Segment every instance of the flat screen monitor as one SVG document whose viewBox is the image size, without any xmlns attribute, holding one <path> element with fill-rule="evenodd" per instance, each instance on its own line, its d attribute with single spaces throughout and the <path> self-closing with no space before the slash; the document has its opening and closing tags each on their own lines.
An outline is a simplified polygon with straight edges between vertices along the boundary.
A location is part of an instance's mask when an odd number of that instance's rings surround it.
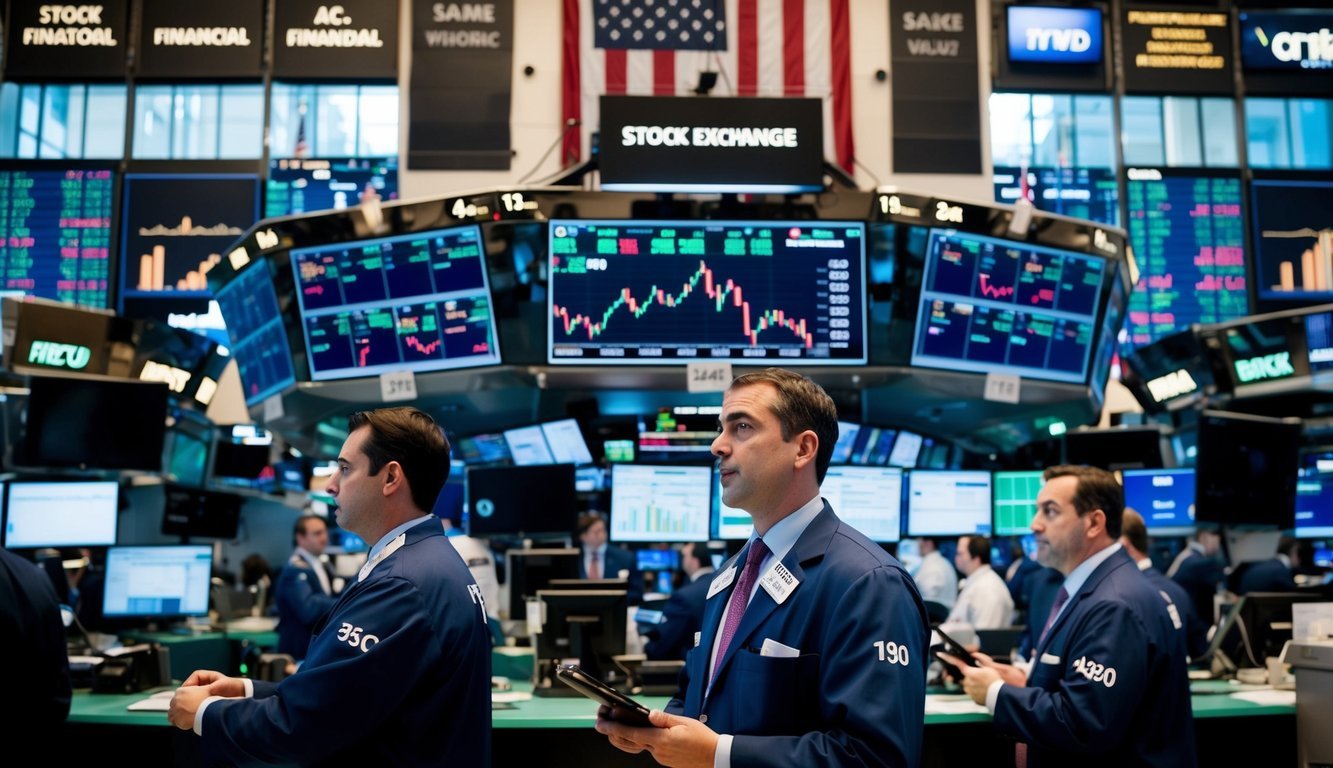
<svg viewBox="0 0 1333 768">
<path fill-rule="evenodd" d="M 717 435 L 719 407 L 676 406 L 660 408 L 657 414 L 639 419 L 638 428 L 637 459 L 644 462 L 662 462 L 711 463 L 714 459 L 711 446 Z"/>
<path fill-rule="evenodd" d="M 503 435 L 514 464 L 521 466 L 528 466 L 542 464 L 553 464 L 554 460 L 540 426 L 535 425 L 526 427 L 512 429 L 504 431 Z"/>
<path fill-rule="evenodd" d="M 612 541 L 655 542 L 706 541 L 710 535 L 709 516 L 711 500 L 712 468 L 704 466 L 617 464 L 612 466 L 610 517 L 610 537 Z"/>
<path fill-rule="evenodd" d="M 1333 452 L 1302 455 L 1297 484 L 1295 519 L 1295 534 L 1297 538 L 1333 539 Z"/>
<path fill-rule="evenodd" d="M 1130 297 L 1125 329 L 1128 347 L 1136 348 L 1194 325 L 1225 322 L 1250 314 L 1242 181 L 1236 171 L 1205 172 L 1162 168 L 1131 168 L 1127 170 L 1128 235 L 1141 276 Z"/>
<path fill-rule="evenodd" d="M 264 428 L 249 424 L 238 424 L 218 431 L 213 451 L 213 461 L 212 476 L 217 479 L 225 478 L 248 481 L 256 480 L 270 467 L 272 452 L 272 435 Z"/>
<path fill-rule="evenodd" d="M 119 491 L 117 481 L 10 481 L 4 485 L 5 502 L 4 545 L 8 549 L 54 547 L 109 546 L 116 544 Z"/>
<path fill-rule="evenodd" d="M 862 427 L 860 424 L 839 420 L 839 434 L 832 453 L 831 464 L 837 465 L 851 463 L 852 454 L 860 431 Z"/>
<path fill-rule="evenodd" d="M 1260 301 L 1300 302 L 1311 304 L 1333 301 L 1333 182 L 1308 180 L 1274 180 L 1256 179 L 1252 186 L 1252 223 L 1254 235 L 1257 294 Z"/>
<path fill-rule="evenodd" d="M 898 433 L 891 452 L 887 458 L 887 462 L 890 466 L 908 468 L 917 466 L 923 443 L 923 436 L 904 430 Z"/>
<path fill-rule="evenodd" d="M 459 454 L 464 461 L 469 464 L 491 464 L 512 461 L 507 441 L 502 433 L 487 433 L 459 438 L 457 445 Z"/>
<path fill-rule="evenodd" d="M 1230 382 L 1237 396 L 1260 391 L 1271 382 L 1307 377 L 1310 372 L 1303 350 L 1305 325 L 1304 318 L 1297 316 L 1277 316 L 1264 319 L 1252 319 L 1220 328 L 1218 334 L 1223 342 L 1225 358 L 1229 364 Z"/>
<path fill-rule="evenodd" d="M 548 588 L 552 580 L 579 579 L 581 550 L 577 548 L 539 548 L 535 549 L 510 549 L 506 554 L 506 570 L 509 598 L 509 619 L 518 619 L 525 617 L 525 600 L 536 596 L 537 592 Z"/>
<path fill-rule="evenodd" d="M 908 474 L 909 486 L 907 513 L 907 535 L 912 537 L 927 536 L 956 536 L 976 534 L 990 535 L 992 522 L 992 479 L 989 471 L 954 471 L 914 470 Z"/>
<path fill-rule="evenodd" d="M 179 429 L 171 429 L 167 435 L 167 455 L 164 472 L 168 479 L 184 485 L 201 486 L 205 484 L 209 457 L 212 440 L 207 434 L 188 433 Z"/>
<path fill-rule="evenodd" d="M 1104 57 L 1102 11 L 1096 8 L 1055 7 L 1040 5 L 1007 5 L 1008 60 L 1014 63 L 1055 66 L 1080 65 L 1088 66 L 1101 63 Z"/>
<path fill-rule="evenodd" d="M 713 479 L 712 538 L 725 541 L 743 541 L 749 538 L 754 529 L 752 516 L 747 511 L 727 506 L 723 501 L 719 475 L 714 470 Z"/>
<path fill-rule="evenodd" d="M 911 365 L 981 373 L 1002 373 L 1056 382 L 1085 383 L 1096 338 L 1096 321 L 1109 263 L 1103 258 L 948 229 L 932 229 L 928 243 Z"/>
<path fill-rule="evenodd" d="M 549 464 L 545 465 L 479 468 L 470 466 L 467 471 L 467 503 L 466 528 L 471 536 L 495 536 L 544 533 L 570 534 L 576 529 L 578 508 L 573 464 Z"/>
<path fill-rule="evenodd" d="M 593 459 L 578 422 L 572 418 L 543 423 L 541 429 L 551 453 L 554 462 L 584 465 L 593 463 Z"/>
<path fill-rule="evenodd" d="M 1299 419 L 1280 419 L 1217 411 L 1203 411 L 1198 420 L 1198 443 L 1196 461 L 1196 518 L 1198 522 L 1273 527 L 1284 529 L 1293 528 L 1302 425 Z"/>
<path fill-rule="evenodd" d="M 535 645 L 538 662 L 549 659 L 577 659 L 582 669 L 601 680 L 608 672 L 615 674 L 614 657 L 626 653 L 628 602 L 626 589 L 552 589 L 539 591 L 536 596 L 542 604 L 542 630 Z"/>
<path fill-rule="evenodd" d="M 1155 426 L 1136 427 L 1119 426 L 1107 428 L 1079 429 L 1064 434 L 1064 461 L 1068 464 L 1093 466 L 1109 470 L 1132 468 L 1158 468 L 1163 467 L 1162 432 Z"/>
<path fill-rule="evenodd" d="M 175 297 L 210 297 L 207 274 L 227 256 L 236 241 L 259 219 L 259 180 L 258 175 L 126 174 L 123 194 L 121 236 L 121 289 L 119 295 L 123 310 L 127 299 L 167 299 Z"/>
<path fill-rule="evenodd" d="M 1333 67 L 1333 61 L 1326 55 L 1321 32 L 1333 26 L 1333 14 L 1329 13 L 1327 4 L 1318 2 L 1297 2 L 1294 9 L 1265 11 L 1246 9 L 1238 14 L 1239 21 L 1240 57 L 1242 69 L 1248 73 L 1262 72 L 1291 77 L 1298 82 L 1328 73 Z"/>
<path fill-rule="evenodd" d="M 98 308 L 108 307 L 110 259 L 115 199 L 115 172 L 109 168 L 77 167 L 0 170 L 0 209 L 6 213 L 0 220 L 0 263 L 4 270 L 0 290 Z"/>
<path fill-rule="evenodd" d="M 1305 315 L 1304 319 L 1307 363 L 1311 373 L 1316 373 L 1333 369 L 1333 312 L 1318 312 Z"/>
<path fill-rule="evenodd" d="M 673 548 L 669 549 L 640 549 L 635 552 L 637 569 L 641 571 L 674 571 L 680 568 L 680 550 Z"/>
<path fill-rule="evenodd" d="M 270 260 L 258 259 L 215 292 L 215 298 L 226 325 L 230 351 L 236 360 L 247 405 L 253 405 L 294 385 L 296 380 L 291 351 L 274 284 Z"/>
<path fill-rule="evenodd" d="M 1032 520 L 1035 514 L 1038 495 L 1044 483 L 1042 470 L 1030 471 L 996 471 L 993 475 L 993 532 L 995 536 L 1022 536 L 1030 533 Z"/>
<path fill-rule="evenodd" d="M 1195 501 L 1196 479 L 1194 469 L 1150 469 L 1146 470 L 1123 470 L 1122 475 L 1125 505 L 1137 511 L 1143 518 L 1148 531 L 1155 535 L 1185 535 L 1193 531 L 1195 523 Z"/>
<path fill-rule="evenodd" d="M 864 222 L 810 221 L 589 221 L 555 220 L 550 223 L 548 361 L 558 364 L 664 365 L 699 360 L 722 360 L 751 365 L 857 365 L 867 363 L 865 315 L 865 226 Z"/>
<path fill-rule="evenodd" d="M 32 376 L 19 463 L 29 466 L 139 470 L 157 472 L 162 468 L 169 390 L 165 383 L 124 380 Z"/>
<path fill-rule="evenodd" d="M 176 545 L 172 546 L 150 546 L 110 547 L 107 556 L 103 602 L 103 614 L 108 617 L 136 617 L 168 619 L 182 617 L 208 615 L 212 558 L 212 545 Z"/>
<path fill-rule="evenodd" d="M 265 218 L 352 207 L 370 201 L 388 202 L 399 199 L 397 157 L 373 158 L 305 158 L 271 159 L 265 189 Z"/>
<path fill-rule="evenodd" d="M 862 466 L 884 466 L 888 463 L 897 435 L 897 430 L 870 426 L 860 426 L 855 432 L 849 451 L 848 459 L 845 463 Z"/>
<path fill-rule="evenodd" d="M 1034 166 L 1026 168 L 1029 199 L 1037 209 L 1119 227 L 1119 199 L 1118 184 L 1115 171 L 1110 168 L 1080 167 L 1047 167 Z M 1023 169 L 1015 166 L 995 166 L 992 175 L 996 202 L 1014 205 L 1023 195 Z"/>
<path fill-rule="evenodd" d="M 1214 659 L 1214 666 L 1225 668 L 1264 668 L 1267 657 L 1280 655 L 1286 641 L 1293 638 L 1293 604 L 1326 601 L 1327 597 L 1314 593 L 1269 593 L 1253 592 L 1242 596 L 1222 620 L 1213 634 L 1206 656 Z"/>
<path fill-rule="evenodd" d="M 493 365 L 501 363 L 481 230 L 475 224 L 423 232 L 292 250 L 291 258 L 311 378 L 316 381 L 372 376 L 391 371 L 427 372 Z"/>
<path fill-rule="evenodd" d="M 236 539 L 244 498 L 238 495 L 168 485 L 165 489 L 165 503 L 161 529 L 162 534 L 193 538 Z"/>
<path fill-rule="evenodd" d="M 901 506 L 903 479 L 903 470 L 895 468 L 843 466 L 830 466 L 820 487 L 820 494 L 832 507 L 840 519 L 876 542 L 897 542 L 901 537 Z"/>
</svg>

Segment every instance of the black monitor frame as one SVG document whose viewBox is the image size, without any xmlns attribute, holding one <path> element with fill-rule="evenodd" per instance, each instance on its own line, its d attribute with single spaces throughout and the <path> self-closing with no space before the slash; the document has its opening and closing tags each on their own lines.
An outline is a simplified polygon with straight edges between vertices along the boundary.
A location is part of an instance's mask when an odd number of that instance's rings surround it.
<svg viewBox="0 0 1333 768">
<path fill-rule="evenodd" d="M 553 579 L 579 579 L 581 550 L 577 548 L 534 548 L 529 549 L 511 549 L 506 554 L 506 579 L 509 592 L 508 616 L 512 620 L 518 620 L 525 616 L 527 598 L 536 596 L 537 592 L 548 587 Z"/>
<path fill-rule="evenodd" d="M 553 589 L 537 591 L 537 598 L 542 604 L 542 631 L 536 642 L 536 655 L 539 669 L 545 659 L 579 658 L 580 667 L 598 679 L 605 679 L 614 671 L 613 657 L 625 653 L 628 616 L 628 592 L 623 589 Z"/>
</svg>

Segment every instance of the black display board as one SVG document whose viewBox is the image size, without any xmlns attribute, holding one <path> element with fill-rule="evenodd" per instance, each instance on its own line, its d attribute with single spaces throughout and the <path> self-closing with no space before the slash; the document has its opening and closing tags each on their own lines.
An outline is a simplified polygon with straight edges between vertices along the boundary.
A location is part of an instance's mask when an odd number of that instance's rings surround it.
<svg viewBox="0 0 1333 768">
<path fill-rule="evenodd" d="M 1124 90 L 1128 93 L 1179 94 L 1231 94 L 1235 91 L 1231 29 L 1231 15 L 1225 11 L 1173 6 L 1131 6 L 1123 10 L 1121 31 Z"/>
<path fill-rule="evenodd" d="M 10 81 L 92 81 L 123 80 L 127 65 L 128 0 L 105 0 L 99 5 L 52 5 L 39 0 L 10 0 L 5 41 L 4 79 Z"/>
<path fill-rule="evenodd" d="M 636 191 L 678 191 L 785 192 L 818 190 L 822 187 L 823 131 L 820 99 L 603 96 L 600 101 L 601 130 L 599 167 L 602 189 Z"/>
<path fill-rule="evenodd" d="M 1048 3 L 1002 3 L 997 1 L 992 6 L 994 59 L 993 88 L 998 91 L 1108 92 L 1110 85 L 1107 54 L 1112 46 L 1105 4 L 1098 3 L 1076 6 L 1055 6 Z"/>
<path fill-rule="evenodd" d="M 178 0 L 140 0 L 142 9 L 136 70 L 140 78 L 259 79 L 262 75 L 264 0 L 232 0 L 226 3 L 185 3 Z"/>
<path fill-rule="evenodd" d="M 323 81 L 353 79 L 362 82 L 397 79 L 399 3 L 380 0 L 342 0 L 338 5 L 330 5 L 319 0 L 275 0 L 273 56 L 273 78 L 286 81 Z"/>
<path fill-rule="evenodd" d="M 1297 96 L 1309 94 L 1322 95 L 1333 94 L 1333 46 L 1328 33 L 1333 26 L 1333 11 L 1325 7 L 1317 10 L 1243 11 L 1238 14 L 1239 22 L 1240 59 L 1247 93 L 1254 95 L 1274 95 Z M 1310 6 L 1327 4 L 1310 2 Z"/>
<path fill-rule="evenodd" d="M 514 21 L 513 0 L 497 0 L 483 4 L 431 2 L 427 0 L 412 0 L 413 43 L 408 140 L 408 166 L 414 169 L 453 170 L 509 170 L 511 159 L 509 116 L 512 84 L 513 31 Z"/>
<path fill-rule="evenodd" d="M 973 174 L 982 173 L 981 121 L 976 6 L 971 0 L 894 0 L 890 12 L 892 98 L 893 171 L 897 173 L 942 173 Z"/>
</svg>

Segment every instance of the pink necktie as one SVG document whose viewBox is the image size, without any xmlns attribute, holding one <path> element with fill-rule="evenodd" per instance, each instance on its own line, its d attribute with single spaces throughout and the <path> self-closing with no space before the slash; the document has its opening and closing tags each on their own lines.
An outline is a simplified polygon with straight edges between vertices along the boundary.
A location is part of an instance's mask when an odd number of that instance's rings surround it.
<svg viewBox="0 0 1333 768">
<path fill-rule="evenodd" d="M 599 554 L 595 549 L 591 554 L 591 559 L 587 571 L 587 575 L 589 579 L 597 580 L 602 578 L 602 570 L 601 570 Z"/>
<path fill-rule="evenodd" d="M 1062 608 L 1069 599 L 1069 595 L 1065 588 L 1061 586 L 1038 641 L 1039 646 L 1045 639 Z"/>
<path fill-rule="evenodd" d="M 738 627 L 749 600 L 760 565 L 769 553 L 768 547 L 759 537 L 750 546 L 741 576 L 733 591 L 728 603 L 727 614 L 720 639 L 711 677 L 716 677 L 721 662 Z"/>
</svg>

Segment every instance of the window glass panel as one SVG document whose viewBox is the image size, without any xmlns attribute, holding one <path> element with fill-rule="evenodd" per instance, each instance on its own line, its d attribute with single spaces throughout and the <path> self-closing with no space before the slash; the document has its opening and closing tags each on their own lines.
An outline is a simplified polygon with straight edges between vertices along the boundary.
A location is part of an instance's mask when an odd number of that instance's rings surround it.
<svg viewBox="0 0 1333 768">
<path fill-rule="evenodd" d="M 219 136 L 219 87 L 214 85 L 177 87 L 173 103 L 175 127 L 173 134 L 172 157 L 178 159 L 216 159 Z"/>
<path fill-rule="evenodd" d="M 2 83 L 0 87 L 0 116 L 4 116 L 0 121 L 0 157 L 14 157 L 17 145 L 20 95 L 20 87 L 14 83 Z"/>
<path fill-rule="evenodd" d="M 1032 99 L 1033 113 L 1034 165 L 1057 167 L 1069 164 L 1068 148 L 1069 124 L 1072 99 L 1068 96 L 1034 95 Z"/>
<path fill-rule="evenodd" d="M 133 157 L 140 159 L 165 159 L 171 156 L 172 103 L 173 99 L 171 86 L 141 86 L 136 90 Z"/>
<path fill-rule="evenodd" d="M 358 150 L 361 155 L 374 157 L 398 155 L 399 143 L 399 98 L 397 86 L 369 86 L 360 89 L 359 130 Z"/>
<path fill-rule="evenodd" d="M 1115 168 L 1115 159 L 1114 134 L 1112 128 L 1112 99 L 1108 96 L 1075 96 L 1074 101 L 1076 134 L 1075 139 L 1076 157 L 1073 163 L 1078 167 Z"/>
<path fill-rule="evenodd" d="M 1330 132 L 1333 128 L 1333 123 L 1330 119 L 1330 102 L 1326 100 L 1306 99 L 1291 99 L 1289 107 L 1289 115 L 1292 138 L 1292 152 L 1296 167 L 1315 169 L 1325 169 L 1333 167 L 1333 155 L 1330 151 Z"/>
<path fill-rule="evenodd" d="M 1005 93 L 992 93 L 989 100 L 992 163 L 996 166 L 1018 167 L 1031 160 L 1032 126 L 1030 118 L 1031 98 L 1029 94 Z"/>
<path fill-rule="evenodd" d="M 1232 99 L 1211 97 L 1200 99 L 1201 122 L 1204 127 L 1203 133 L 1205 166 L 1234 168 L 1239 166 L 1238 140 L 1236 133 L 1236 124 L 1235 103 Z"/>
<path fill-rule="evenodd" d="M 84 158 L 121 158 L 124 154 L 125 119 L 127 98 L 126 88 L 122 85 L 93 85 L 88 88 L 85 137 L 84 142 Z"/>
<path fill-rule="evenodd" d="M 255 158 L 262 156 L 263 129 L 263 89 L 261 85 L 235 85 L 223 87 L 221 97 L 221 138 L 219 146 L 218 157 L 226 159 Z"/>
<path fill-rule="evenodd" d="M 1124 161 L 1127 166 L 1141 165 L 1146 166 L 1165 166 L 1166 160 L 1162 139 L 1163 132 L 1161 108 L 1161 99 L 1154 97 L 1125 97 L 1122 101 L 1122 141 Z"/>
<path fill-rule="evenodd" d="M 314 156 L 350 156 L 357 154 L 356 137 L 358 112 L 356 86 L 325 86 L 320 89 L 312 111 L 315 134 L 309 140 Z M 307 128 L 312 124 L 308 116 Z"/>
<path fill-rule="evenodd" d="M 1290 168 L 1291 162 L 1285 106 L 1282 99 L 1250 98 L 1245 101 L 1245 108 L 1248 160 L 1253 168 Z"/>
<path fill-rule="evenodd" d="M 1204 165 L 1199 120 L 1198 103 L 1196 98 L 1167 97 L 1163 99 L 1162 110 L 1164 121 L 1167 165 L 1172 166 L 1200 167 Z"/>
</svg>

